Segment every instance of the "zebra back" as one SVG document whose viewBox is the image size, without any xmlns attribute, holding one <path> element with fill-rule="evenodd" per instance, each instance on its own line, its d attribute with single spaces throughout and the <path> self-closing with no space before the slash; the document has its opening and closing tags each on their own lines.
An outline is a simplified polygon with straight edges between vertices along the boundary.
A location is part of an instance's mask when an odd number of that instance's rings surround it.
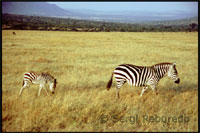
<svg viewBox="0 0 200 133">
<path fill-rule="evenodd" d="M 24 80 L 26 81 L 28 81 L 33 82 L 31 81 L 36 80 L 39 75 L 38 73 L 31 71 L 29 72 L 25 72 L 24 75 Z M 23 84 L 24 84 L 24 83 L 23 82 Z"/>
<path fill-rule="evenodd" d="M 154 69 L 151 67 L 142 66 L 138 66 L 130 64 L 123 64 L 119 65 L 119 66 L 115 68 L 114 72 L 116 80 L 119 84 L 120 85 L 122 81 L 126 79 L 130 85 L 137 86 L 143 86 L 153 75 Z"/>
<path fill-rule="evenodd" d="M 56 80 L 54 80 L 54 78 L 51 74 L 42 72 L 43 73 L 39 73 L 32 71 L 24 73 L 24 80 L 27 81 L 33 82 L 34 81 L 45 81 L 46 83 L 50 81 L 55 82 L 56 84 Z"/>
<path fill-rule="evenodd" d="M 46 80 L 46 82 L 51 81 L 55 80 L 54 79 L 54 78 L 51 74 L 42 72 L 40 75 L 42 75 L 40 76 Z"/>
</svg>

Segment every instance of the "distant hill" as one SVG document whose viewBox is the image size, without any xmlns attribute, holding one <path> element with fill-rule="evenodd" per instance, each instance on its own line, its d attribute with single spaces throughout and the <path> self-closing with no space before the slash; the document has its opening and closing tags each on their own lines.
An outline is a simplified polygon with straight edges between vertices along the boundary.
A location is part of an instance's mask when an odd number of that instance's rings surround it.
<svg viewBox="0 0 200 133">
<path fill-rule="evenodd" d="M 45 17 L 37 16 L 30 16 L 11 14 L 9 14 L 5 13 L 7 14 L 2 14 L 2 29 L 9 29 L 30 30 L 48 30 L 69 31 L 77 31 L 82 32 L 80 31 L 97 32 L 110 32 L 114 31 L 127 32 L 168 32 L 172 31 L 174 32 L 187 31 L 191 32 L 192 31 L 198 31 L 198 23 L 197 18 L 179 20 L 177 21 L 158 22 L 150 23 L 146 23 L 131 24 L 127 23 L 105 22 L 101 22 L 97 21 L 85 20 L 66 18 Z"/>
<path fill-rule="evenodd" d="M 187 12 L 177 11 L 172 11 L 168 12 L 162 11 L 157 11 L 157 10 L 149 12 L 145 11 L 132 10 L 118 11 L 102 11 L 98 10 L 80 9 L 71 9 L 70 7 L 65 9 L 61 8 L 54 4 L 51 4 L 47 2 L 2 2 L 2 12 L 12 14 L 29 15 L 51 17 L 67 18 L 80 19 L 90 20 L 94 21 L 109 22 L 131 23 L 137 23 L 150 22 L 157 21 L 160 23 L 163 23 L 158 21 L 166 21 L 177 20 L 188 18 L 195 17 L 194 15 Z"/>
<path fill-rule="evenodd" d="M 141 23 L 145 22 L 164 21 L 181 20 L 183 19 L 197 17 L 197 16 L 188 12 L 174 11 L 164 12 L 166 11 L 156 11 L 158 10 L 150 11 L 143 11 L 135 10 L 129 11 L 131 10 L 119 11 L 101 11 L 97 10 L 79 9 L 71 9 L 67 8 L 65 9 L 73 13 L 71 17 L 72 18 L 84 19 L 91 20 L 108 22 L 112 22 L 131 23 Z"/>
<path fill-rule="evenodd" d="M 46 2 L 2 2 L 2 12 L 4 13 L 17 14 L 28 15 L 45 16 L 66 16 L 70 14 L 71 13 L 59 7 L 54 4 L 50 4 Z"/>
</svg>

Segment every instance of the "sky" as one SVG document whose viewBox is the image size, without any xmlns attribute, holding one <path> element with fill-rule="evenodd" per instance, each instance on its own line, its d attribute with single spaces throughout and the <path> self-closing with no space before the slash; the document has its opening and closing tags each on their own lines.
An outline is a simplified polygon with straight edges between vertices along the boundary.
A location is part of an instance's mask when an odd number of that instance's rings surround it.
<svg viewBox="0 0 200 133">
<path fill-rule="evenodd" d="M 47 2 L 50 3 L 55 4 L 60 7 L 63 8 L 68 9 L 66 8 L 73 9 L 89 9 L 93 10 L 110 11 L 122 11 L 127 10 L 132 11 L 130 10 L 145 11 L 167 11 L 180 11 L 194 13 L 198 14 L 198 2 Z"/>
</svg>

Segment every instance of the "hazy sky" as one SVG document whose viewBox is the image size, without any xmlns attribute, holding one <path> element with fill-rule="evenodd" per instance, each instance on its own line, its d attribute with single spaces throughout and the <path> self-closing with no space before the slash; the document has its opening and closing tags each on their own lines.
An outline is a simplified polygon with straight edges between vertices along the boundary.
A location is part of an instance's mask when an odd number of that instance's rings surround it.
<svg viewBox="0 0 200 133">
<path fill-rule="evenodd" d="M 109 11 L 113 11 L 130 10 L 153 11 L 157 10 L 158 11 L 184 11 L 192 13 L 198 13 L 198 2 L 49 2 L 57 5 L 63 8 L 68 9 L 66 8 L 73 9 L 89 9 L 96 10 Z"/>
</svg>

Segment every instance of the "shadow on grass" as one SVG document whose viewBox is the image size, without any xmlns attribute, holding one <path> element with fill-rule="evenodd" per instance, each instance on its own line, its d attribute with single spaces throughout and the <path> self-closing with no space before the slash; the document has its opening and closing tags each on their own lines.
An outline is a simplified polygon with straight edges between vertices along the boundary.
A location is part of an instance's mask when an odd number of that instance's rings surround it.
<svg viewBox="0 0 200 133">
<path fill-rule="evenodd" d="M 196 84 L 178 84 L 180 85 L 172 86 L 168 87 L 167 90 L 173 90 L 180 93 L 185 92 L 191 91 L 198 90 L 198 85 Z"/>
</svg>

